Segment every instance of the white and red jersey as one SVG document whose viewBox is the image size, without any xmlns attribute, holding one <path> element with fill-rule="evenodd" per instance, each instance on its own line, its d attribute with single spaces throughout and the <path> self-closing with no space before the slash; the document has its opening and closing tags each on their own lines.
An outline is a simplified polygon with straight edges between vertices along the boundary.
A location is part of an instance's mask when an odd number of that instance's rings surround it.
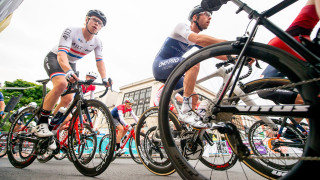
<svg viewBox="0 0 320 180">
<path fill-rule="evenodd" d="M 83 94 L 90 92 L 90 99 L 94 99 L 94 94 L 96 87 L 95 85 L 88 85 L 90 86 L 81 85 L 82 87 Z"/>
<path fill-rule="evenodd" d="M 96 36 L 93 37 L 90 41 L 86 41 L 83 35 L 82 28 L 69 28 L 65 29 L 60 38 L 59 45 L 53 48 L 52 52 L 56 54 L 60 51 L 63 51 L 67 53 L 69 62 L 71 63 L 75 63 L 86 55 L 93 51 L 95 52 L 95 55 L 96 61 L 100 61 L 103 59 L 102 54 L 102 50 L 103 48 L 101 40 Z"/>
</svg>

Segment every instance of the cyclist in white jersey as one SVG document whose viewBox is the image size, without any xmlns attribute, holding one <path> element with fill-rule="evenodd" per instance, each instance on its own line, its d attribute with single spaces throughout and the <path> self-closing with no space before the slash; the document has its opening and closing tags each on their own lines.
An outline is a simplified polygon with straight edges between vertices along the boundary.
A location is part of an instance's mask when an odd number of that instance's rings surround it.
<svg viewBox="0 0 320 180">
<path fill-rule="evenodd" d="M 168 77 L 172 71 L 180 62 L 184 60 L 182 57 L 188 50 L 195 46 L 201 47 L 205 47 L 209 45 L 223 42 L 226 40 L 219 39 L 203 34 L 199 34 L 202 30 L 207 29 L 210 23 L 211 19 L 211 12 L 206 11 L 198 5 L 193 8 L 189 14 L 188 20 L 192 23 L 188 25 L 184 23 L 179 23 L 171 34 L 166 40 L 163 45 L 155 59 L 153 65 L 153 72 L 155 79 L 161 82 L 165 82 Z M 194 90 L 195 84 L 199 70 L 201 64 L 198 64 L 187 71 L 184 77 L 182 77 L 175 88 L 178 89 L 184 86 L 183 97 L 183 102 L 181 110 L 182 112 L 182 118 L 184 122 L 188 123 L 194 127 L 201 128 L 205 128 L 210 127 L 210 124 L 206 124 L 201 121 L 198 115 L 195 114 L 192 110 L 194 110 L 198 101 L 198 97 L 193 95 L 190 99 L 191 94 L 195 94 Z M 219 59 L 224 60 L 228 58 L 222 55 Z"/>
<path fill-rule="evenodd" d="M 106 24 L 106 17 L 100 10 L 91 10 L 86 14 L 85 27 L 79 28 L 69 28 L 65 29 L 60 38 L 59 45 L 49 52 L 45 59 L 44 64 L 45 69 L 53 84 L 53 89 L 46 95 L 40 116 L 36 134 L 39 137 L 48 137 L 54 135 L 48 128 L 48 117 L 58 100 L 60 96 L 66 88 L 68 83 L 67 80 L 73 83 L 79 80 L 75 73 L 76 69 L 76 62 L 89 53 L 95 51 L 96 65 L 103 82 L 107 87 L 110 86 L 107 80 L 105 66 L 102 54 L 102 43 L 96 35 Z M 69 94 L 61 98 L 59 105 L 55 109 L 54 115 L 61 106 L 66 107 L 73 100 L 73 94 Z M 52 143 L 52 146 L 49 146 L 50 149 L 55 149 L 55 143 Z"/>
</svg>

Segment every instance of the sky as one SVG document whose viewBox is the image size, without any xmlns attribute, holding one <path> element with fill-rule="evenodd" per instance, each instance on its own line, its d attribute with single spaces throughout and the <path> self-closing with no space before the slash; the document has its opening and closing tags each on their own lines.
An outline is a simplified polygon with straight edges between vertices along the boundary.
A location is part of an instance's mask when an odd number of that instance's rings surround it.
<svg viewBox="0 0 320 180">
<path fill-rule="evenodd" d="M 117 90 L 122 86 L 148 78 L 153 77 L 152 72 L 152 64 L 153 60 L 166 38 L 171 32 L 177 23 L 184 22 L 189 23 L 187 19 L 190 10 L 196 5 L 200 4 L 201 0 L 163 0 L 159 1 L 151 0 L 124 0 L 118 1 L 112 0 L 24 0 L 14 13 L 10 24 L 5 30 L 0 33 L 0 81 L 3 85 L 5 81 L 13 81 L 17 79 L 22 79 L 26 81 L 33 82 L 39 79 L 43 79 L 48 78 L 43 66 L 43 62 L 46 55 L 53 47 L 57 45 L 62 32 L 66 27 L 84 27 L 86 13 L 91 9 L 98 9 L 105 13 L 107 18 L 107 25 L 96 35 L 103 41 L 103 58 L 106 66 L 107 76 L 112 78 L 114 82 L 114 89 Z M 221 39 L 233 40 L 238 36 L 243 35 L 249 22 L 248 16 L 244 11 L 238 14 L 234 14 L 238 7 L 231 2 L 229 2 L 218 11 L 213 12 L 212 19 L 209 28 L 202 33 Z M 306 0 L 301 0 L 271 18 L 274 23 L 283 29 L 286 29 L 296 16 L 302 7 L 306 2 Z M 94 53 L 93 52 L 78 61 L 76 70 L 80 71 L 80 78 L 84 80 L 85 74 L 89 71 L 93 71 L 98 72 L 95 63 Z M 247 4 L 261 12 L 267 8 L 273 6 L 279 0 L 244 0 Z M 255 40 L 259 42 L 266 43 L 275 36 L 261 27 L 259 30 Z"/>
</svg>

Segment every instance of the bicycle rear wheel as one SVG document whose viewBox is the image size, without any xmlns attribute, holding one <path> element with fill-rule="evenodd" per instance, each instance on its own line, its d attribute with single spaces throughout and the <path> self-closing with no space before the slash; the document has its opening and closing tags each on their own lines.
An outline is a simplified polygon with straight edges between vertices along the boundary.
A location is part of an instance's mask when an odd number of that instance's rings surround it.
<svg viewBox="0 0 320 180">
<path fill-rule="evenodd" d="M 105 152 L 105 156 L 102 158 L 96 156 L 96 152 L 99 153 L 95 150 L 98 148 L 97 139 L 95 132 L 89 127 L 85 126 L 84 130 L 80 130 L 78 135 L 75 131 L 75 125 L 76 121 L 79 117 L 78 111 L 75 111 L 74 113 L 69 127 L 68 138 L 69 153 L 73 162 L 75 166 L 83 175 L 88 176 L 96 176 L 100 174 L 106 170 L 110 163 L 112 159 L 115 146 L 115 128 L 113 123 L 111 114 L 107 107 L 100 101 L 91 99 L 86 101 L 81 106 L 81 110 L 84 118 L 89 116 L 90 109 L 97 109 L 97 118 L 106 124 L 104 125 L 108 131 L 109 137 L 109 151 Z"/>
<path fill-rule="evenodd" d="M 218 56 L 229 55 L 238 56 L 242 49 L 240 46 L 236 47 L 231 44 L 235 42 L 224 42 L 204 48 L 191 55 L 184 61 L 176 67 L 167 80 L 163 90 L 160 102 L 159 119 L 160 132 L 164 146 L 169 157 L 174 164 L 180 176 L 184 179 L 205 179 L 213 177 L 213 171 L 207 172 L 196 169 L 186 160 L 180 152 L 174 140 L 170 134 L 168 107 L 173 90 L 179 80 L 187 70 L 201 62 L 199 77 L 203 76 L 208 74 L 203 69 L 212 73 L 212 59 Z M 259 43 L 250 43 L 249 48 L 245 51 L 244 56 L 258 59 L 277 68 L 281 72 L 293 83 L 300 82 L 305 82 L 320 75 L 310 68 L 303 62 L 291 55 L 277 48 Z M 306 106 L 311 110 L 315 110 L 319 105 L 319 82 L 309 82 L 304 84 L 294 87 L 302 96 Z M 320 124 L 312 114 L 309 114 L 310 128 L 309 140 L 305 147 L 304 156 L 320 156 L 319 130 Z M 248 167 L 264 177 L 271 179 L 282 177 L 286 173 L 263 164 L 259 159 L 253 159 L 245 158 L 241 161 L 246 164 Z M 230 116 L 230 112 L 225 112 L 225 117 L 221 116 L 224 111 L 220 110 L 217 119 L 222 122 L 232 121 L 232 118 L 240 118 L 242 123 L 240 131 L 244 134 L 242 141 L 249 146 L 245 139 L 248 127 L 245 123 L 251 124 L 250 120 L 244 120 L 243 117 L 253 117 L 253 123 L 255 120 L 255 111 L 233 111 L 237 115 Z M 301 170 L 315 175 L 316 170 L 312 168 L 308 170 L 306 166 L 319 167 L 320 161 L 299 161 L 295 168 L 284 178 L 291 177 L 291 174 L 302 174 Z M 211 79 L 200 84 L 209 88 L 213 91 L 218 92 L 215 88 L 218 82 L 212 82 L 210 87 Z M 226 134 L 227 139 L 232 150 L 237 151 L 235 145 L 237 142 Z M 267 105 L 256 102 L 261 107 Z M 230 105 L 230 99 L 228 104 L 236 109 L 238 105 L 234 106 Z M 294 104 L 290 107 L 296 107 Z"/>
<path fill-rule="evenodd" d="M 31 119 L 34 114 L 36 109 L 32 107 L 27 107 L 27 108 L 23 110 L 18 114 L 16 116 L 12 124 L 11 125 L 8 135 L 7 144 L 7 152 L 8 158 L 10 162 L 14 167 L 19 168 L 24 168 L 28 166 L 35 160 L 37 156 L 35 155 L 36 145 L 33 140 L 36 140 L 37 138 L 32 132 L 32 124 L 36 124 L 37 119 L 36 115 L 33 119 Z M 21 131 L 20 133 L 15 130 L 25 127 L 25 131 Z M 26 123 L 30 120 L 31 120 L 29 124 Z"/>
</svg>

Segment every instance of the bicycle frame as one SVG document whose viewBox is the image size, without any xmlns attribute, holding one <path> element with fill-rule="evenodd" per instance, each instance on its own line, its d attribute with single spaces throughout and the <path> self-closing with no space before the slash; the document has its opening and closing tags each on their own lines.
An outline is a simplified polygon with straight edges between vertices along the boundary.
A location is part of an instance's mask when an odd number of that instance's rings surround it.
<svg viewBox="0 0 320 180">
<path fill-rule="evenodd" d="M 223 80 L 222 86 L 220 88 L 217 94 L 216 93 L 216 97 L 220 97 L 223 92 L 224 88 L 227 83 L 227 82 L 231 77 L 231 75 L 225 72 L 227 72 L 227 71 L 223 66 L 216 70 L 212 73 L 196 81 L 196 84 L 198 84 L 215 77 L 221 77 Z M 238 96 L 240 96 L 240 99 L 244 102 L 245 102 L 247 106 L 256 106 L 256 104 L 253 99 L 252 99 L 248 96 L 241 96 L 245 94 L 238 85 L 236 87 L 235 85 L 234 93 Z M 176 90 L 172 93 L 171 100 L 173 103 L 179 114 L 180 117 L 181 113 L 181 112 L 178 105 L 176 101 L 174 101 L 174 98 L 177 93 L 183 90 L 183 88 Z M 276 124 L 269 118 L 264 116 L 259 117 L 270 127 L 274 128 L 275 129 L 277 128 Z M 232 83 L 233 85 L 234 81 L 235 80 L 231 80 L 231 82 L 229 85 L 227 89 L 229 89 Z"/>
<path fill-rule="evenodd" d="M 134 128 L 132 128 L 129 133 L 127 137 L 123 142 L 121 147 L 119 148 L 123 149 L 128 141 L 129 141 L 130 138 L 133 137 L 135 141 L 136 136 L 135 138 L 135 133 Z"/>
<path fill-rule="evenodd" d="M 284 116 L 307 117 L 311 117 L 316 114 L 316 108 L 312 109 L 309 105 L 289 105 L 275 106 L 271 105 L 262 107 L 253 105 L 247 106 L 236 106 L 238 107 L 221 105 L 220 104 L 223 98 L 226 94 L 230 84 L 233 84 L 230 91 L 229 98 L 233 93 L 245 61 L 244 54 L 250 42 L 252 42 L 257 30 L 259 24 L 263 26 L 272 32 L 296 51 L 308 61 L 312 65 L 315 70 L 319 71 L 319 67 L 320 59 L 312 53 L 310 51 L 288 34 L 279 28 L 270 21 L 267 18 L 275 14 L 286 7 L 298 0 L 285 0 L 261 14 L 252 9 L 248 6 L 239 0 L 230 0 L 240 7 L 237 13 L 243 10 L 249 14 L 249 19 L 255 19 L 256 23 L 250 35 L 246 40 L 244 45 L 239 45 L 243 46 L 237 62 L 218 99 L 216 108 L 213 108 L 212 112 L 215 113 L 220 110 L 224 112 L 231 112 L 235 114 L 244 114 L 248 113 L 257 115 L 278 116 Z M 235 80 L 232 79 L 235 75 Z M 238 69 L 237 75 L 235 74 Z"/>
</svg>

